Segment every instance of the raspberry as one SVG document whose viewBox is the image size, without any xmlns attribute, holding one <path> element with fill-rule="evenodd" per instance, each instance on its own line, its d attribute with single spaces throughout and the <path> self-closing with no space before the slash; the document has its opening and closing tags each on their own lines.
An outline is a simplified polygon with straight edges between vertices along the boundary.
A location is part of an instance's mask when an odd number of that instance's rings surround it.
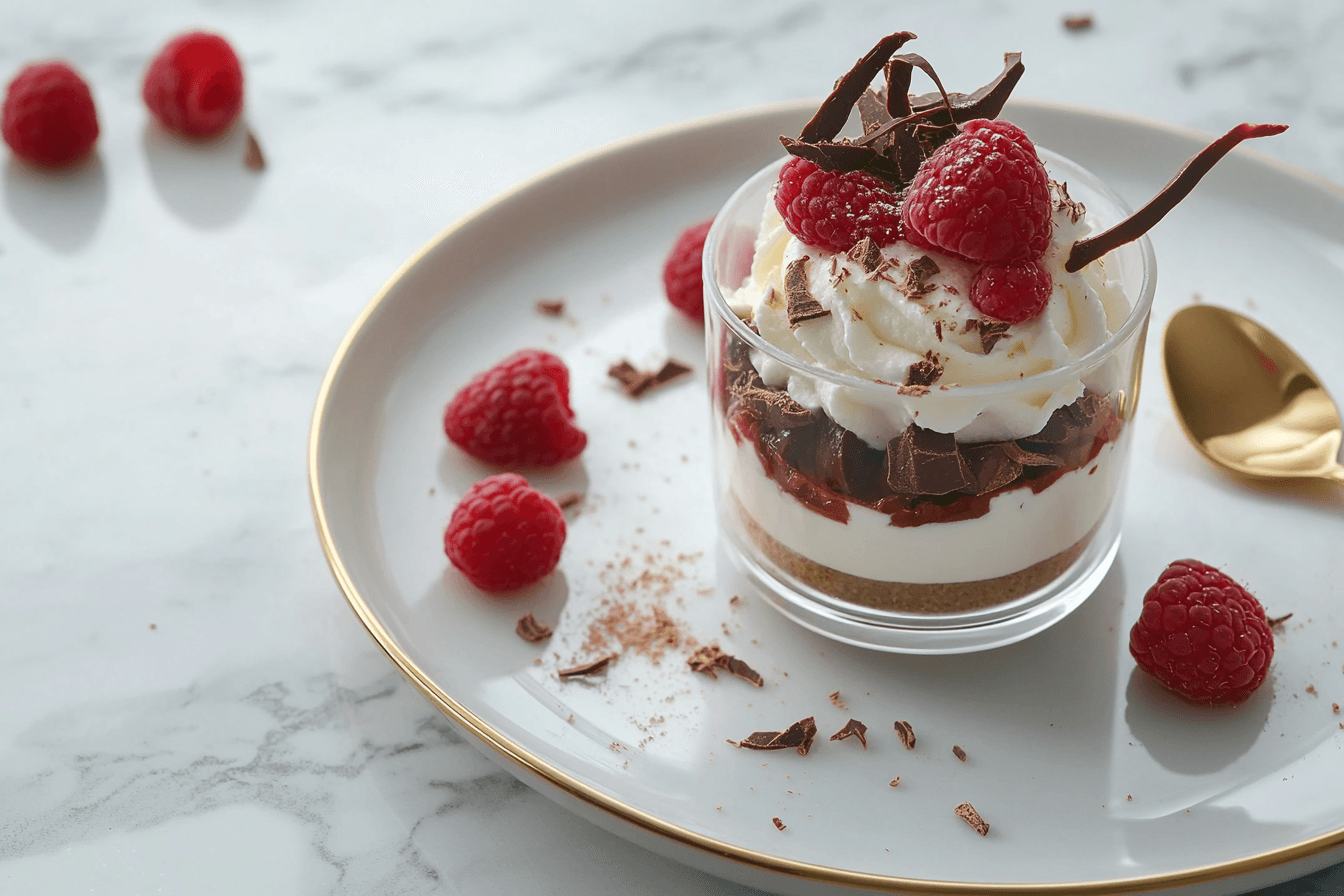
<svg viewBox="0 0 1344 896">
<path fill-rule="evenodd" d="M 976 274 L 971 286 L 970 301 L 981 312 L 989 317 L 1012 324 L 1020 323 L 1034 317 L 1044 309 L 1052 293 L 1053 285 L 1050 273 L 1037 260 L 1011 263 L 992 263 L 984 265 Z"/>
<path fill-rule="evenodd" d="M 786 162 L 781 171 L 775 194 L 775 204 L 791 233 L 809 245 L 837 253 L 846 252 L 865 237 L 871 237 L 878 246 L 890 246 L 902 238 L 901 218 L 897 198 L 883 181 L 866 173 L 825 171 L 810 161 L 795 157 Z"/>
<path fill-rule="evenodd" d="M 149 109 L 164 128 L 188 137 L 205 138 L 216 136 L 226 130 L 239 115 L 243 104 L 243 76 L 239 60 L 231 46 L 222 37 L 204 32 L 192 32 L 178 36 L 165 45 L 151 63 L 143 82 L 142 96 Z"/>
<path fill-rule="evenodd" d="M 663 271 L 663 280 L 666 296 L 671 304 L 692 320 L 703 321 L 703 288 L 701 259 L 706 236 L 714 219 L 710 219 L 690 227 L 680 234 L 665 261 Z"/>
<path fill-rule="evenodd" d="M 989 262 L 1037 258 L 1048 248 L 1052 224 L 1048 176 L 1029 139 L 1021 129 L 1006 121 L 979 119 L 964 124 L 960 133 L 942 146 L 921 165 L 906 194 L 902 207 L 903 225 L 936 248 L 972 261 Z"/>
<path fill-rule="evenodd" d="M 1130 650 L 1139 667 L 1177 694 L 1194 703 L 1216 705 L 1242 703 L 1263 682 L 1274 652 L 1273 636 L 1261 603 L 1221 571 L 1194 560 L 1180 560 L 1169 565 L 1146 594 L 1140 616 L 1130 632 Z"/>
<path fill-rule="evenodd" d="M 492 368 L 476 376 L 451 399 L 444 413 L 444 428 L 449 439 L 473 457 L 499 465 L 551 466 L 576 457 L 586 445 L 587 435 L 571 423 L 573 413 L 569 406 L 569 372 L 561 359 L 541 350 L 524 350 L 511 355 Z"/>
<path fill-rule="evenodd" d="M 566 535 L 566 525 L 560 508 L 552 499 L 532 488 L 523 477 L 511 472 L 491 476 L 474 484 L 454 510 L 444 535 L 444 549 L 451 563 L 479 588 L 491 592 L 511 591 L 533 584 L 551 572 L 557 564 Z"/>
<path fill-rule="evenodd" d="M 2 118 L 3 139 L 20 159 L 41 167 L 60 168 L 78 161 L 91 150 L 99 133 L 95 106 L 88 86 L 74 69 L 61 61 L 27 65 L 9 84 L 3 105 Z"/>
</svg>

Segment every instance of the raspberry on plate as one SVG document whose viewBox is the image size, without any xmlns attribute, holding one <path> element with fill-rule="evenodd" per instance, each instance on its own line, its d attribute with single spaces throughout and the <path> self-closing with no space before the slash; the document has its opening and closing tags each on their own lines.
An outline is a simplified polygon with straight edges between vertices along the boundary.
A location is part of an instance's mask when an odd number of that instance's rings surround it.
<svg viewBox="0 0 1344 896">
<path fill-rule="evenodd" d="M 984 265 L 976 274 L 971 286 L 970 300 L 976 309 L 989 317 L 1012 324 L 1028 320 L 1040 313 L 1048 302 L 1054 286 L 1050 273 L 1038 260 L 1010 263 L 992 263 Z"/>
<path fill-rule="evenodd" d="M 1049 178 L 1029 138 L 1020 128 L 1006 121 L 978 119 L 965 123 L 960 132 L 922 163 L 901 205 L 903 225 L 933 247 L 971 261 L 996 262 L 1038 258 L 1049 245 L 1052 229 Z"/>
<path fill-rule="evenodd" d="M 555 501 L 531 487 L 523 477 L 511 472 L 488 477 L 474 484 L 454 510 L 444 535 L 444 549 L 451 563 L 479 588 L 489 592 L 513 591 L 535 583 L 552 571 L 557 565 L 566 535 L 566 525 L 560 508 Z"/>
<path fill-rule="evenodd" d="M 237 56 L 226 40 L 218 35 L 197 31 L 178 36 L 165 45 L 151 63 L 144 80 L 142 94 L 145 103 L 162 126 L 168 130 L 188 137 L 205 138 L 217 136 L 226 130 L 240 114 L 243 104 L 243 73 Z"/>
<path fill-rule="evenodd" d="M 3 103 L 2 122 L 3 139 L 16 156 L 28 163 L 47 168 L 61 168 L 78 161 L 90 152 L 99 134 L 95 105 L 87 84 L 73 68 L 62 62 L 28 64 L 10 83 Z"/>
<path fill-rule="evenodd" d="M 1273 635 L 1261 603 L 1241 586 L 1219 570 L 1194 560 L 1179 560 L 1169 565 L 1145 595 L 1143 609 L 1130 634 L 1130 651 L 1139 667 L 1186 700 L 1200 704 L 1218 705 L 1243 703 L 1264 680 L 1274 652 Z"/>
<path fill-rule="evenodd" d="M 663 269 L 663 282 L 667 299 L 678 310 L 693 320 L 703 323 L 703 290 L 701 258 L 706 237 L 713 222 L 712 218 L 688 228 L 679 235 L 665 261 Z"/>
<path fill-rule="evenodd" d="M 783 165 L 776 188 L 775 204 L 790 233 L 809 245 L 837 253 L 847 252 L 865 237 L 871 238 L 878 247 L 889 246 L 902 238 L 901 217 L 897 198 L 881 179 L 862 172 L 826 171 L 808 160 L 792 157 Z"/>
<path fill-rule="evenodd" d="M 574 416 L 569 404 L 569 371 L 560 358 L 541 350 L 521 350 L 471 380 L 452 399 L 445 409 L 444 428 L 449 439 L 475 458 L 499 465 L 552 466 L 577 456 L 586 445 L 587 435 L 570 422 Z"/>
</svg>

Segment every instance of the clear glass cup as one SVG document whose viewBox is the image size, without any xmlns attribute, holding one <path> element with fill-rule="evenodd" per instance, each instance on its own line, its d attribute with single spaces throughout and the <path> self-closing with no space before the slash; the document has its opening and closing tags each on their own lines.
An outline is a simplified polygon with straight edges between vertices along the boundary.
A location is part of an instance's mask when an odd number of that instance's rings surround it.
<svg viewBox="0 0 1344 896">
<path fill-rule="evenodd" d="M 1130 310 L 1101 345 L 1063 367 L 1002 382 L 902 390 L 897 383 L 834 372 L 773 345 L 733 312 L 727 297 L 749 278 L 762 216 L 782 160 L 758 172 L 731 197 L 716 218 L 705 244 L 704 268 L 717 510 L 726 553 L 777 609 L 806 627 L 842 642 L 883 650 L 912 653 L 954 653 L 996 648 L 1042 631 L 1078 607 L 1100 584 L 1118 551 L 1124 489 L 1144 343 L 1156 278 L 1152 246 L 1146 237 L 1113 251 L 1102 260 L 1107 279 L 1118 280 Z M 1064 181 L 1099 230 L 1128 217 L 1129 207 L 1087 170 L 1043 148 L 1039 152 L 1053 180 Z M 1027 431 L 1001 432 L 988 442 L 975 420 L 1031 403 L 1044 413 Z M 850 431 L 835 418 L 900 426 L 886 443 Z M 949 493 L 937 465 L 953 464 L 968 484 Z"/>
</svg>

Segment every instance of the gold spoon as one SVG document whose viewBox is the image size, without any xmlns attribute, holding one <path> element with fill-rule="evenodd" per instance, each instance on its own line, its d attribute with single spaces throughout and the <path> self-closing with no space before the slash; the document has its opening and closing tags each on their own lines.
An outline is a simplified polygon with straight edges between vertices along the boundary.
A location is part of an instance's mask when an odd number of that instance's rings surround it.
<svg viewBox="0 0 1344 896">
<path fill-rule="evenodd" d="M 1188 436 L 1208 459 L 1239 474 L 1268 479 L 1317 478 L 1344 484 L 1344 466 L 1337 460 L 1343 434 L 1339 412 L 1307 365 L 1276 336 L 1247 318 L 1224 308 L 1200 305 L 1184 308 L 1169 321 L 1163 341 L 1167 382 L 1177 415 Z"/>
</svg>

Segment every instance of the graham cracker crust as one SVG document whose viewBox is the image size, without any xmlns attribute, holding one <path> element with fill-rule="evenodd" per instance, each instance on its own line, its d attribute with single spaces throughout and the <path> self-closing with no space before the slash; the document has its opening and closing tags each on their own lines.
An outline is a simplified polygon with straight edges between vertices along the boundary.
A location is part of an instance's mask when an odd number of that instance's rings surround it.
<svg viewBox="0 0 1344 896">
<path fill-rule="evenodd" d="M 986 608 L 1009 602 L 1044 587 L 1063 573 L 1085 550 L 1095 535 L 1100 523 L 1076 543 L 1055 555 L 1014 573 L 990 579 L 976 581 L 924 584 L 879 581 L 852 575 L 815 563 L 781 544 L 765 531 L 746 511 L 734 495 L 735 510 L 744 530 L 760 550 L 783 572 L 806 584 L 839 600 L 874 609 L 922 614 L 947 614 Z"/>
</svg>

